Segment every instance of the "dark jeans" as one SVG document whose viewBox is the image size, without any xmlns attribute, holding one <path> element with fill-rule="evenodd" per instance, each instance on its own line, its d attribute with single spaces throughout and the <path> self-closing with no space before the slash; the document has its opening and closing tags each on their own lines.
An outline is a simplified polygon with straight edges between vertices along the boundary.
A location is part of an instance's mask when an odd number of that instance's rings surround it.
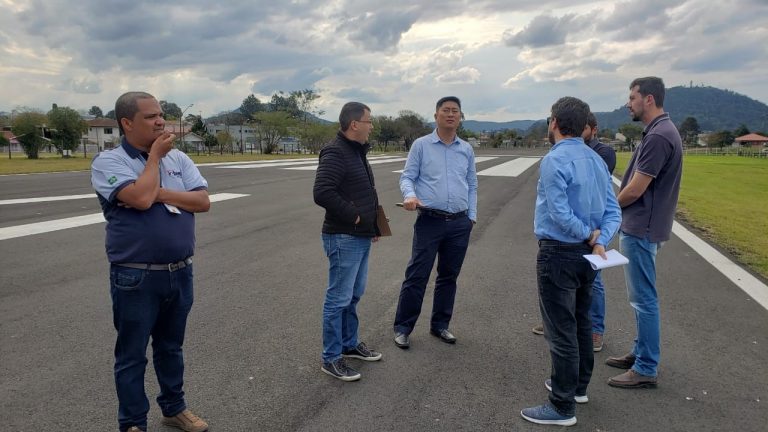
<svg viewBox="0 0 768 432">
<path fill-rule="evenodd" d="M 146 351 L 150 335 L 152 339 L 153 363 L 160 389 L 157 401 L 164 416 L 173 416 L 186 409 L 183 388 L 184 366 L 182 348 L 187 318 L 193 302 L 193 273 L 191 265 L 173 272 L 127 268 L 112 264 L 110 270 L 110 279 L 114 326 L 117 332 L 114 373 L 119 406 L 118 415 L 120 430 L 124 431 L 134 425 L 146 430 L 149 403 L 144 388 L 144 378 L 147 361 Z"/>
<path fill-rule="evenodd" d="M 537 261 L 537 272 L 540 310 L 545 329 L 544 333 L 550 348 L 552 365 L 550 401 L 560 414 L 570 416 L 575 414 L 575 395 L 585 395 L 591 377 L 593 366 L 592 326 L 590 316 L 590 308 L 592 300 L 592 286 L 596 273 L 582 255 L 591 253 L 592 248 L 585 244 L 576 244 L 564 243 L 551 240 L 540 240 Z"/>
<path fill-rule="evenodd" d="M 426 288 L 436 257 L 438 258 L 437 272 L 430 328 L 436 330 L 447 329 L 452 315 L 457 285 L 456 283 L 466 253 L 473 224 L 471 220 L 465 215 L 450 220 L 443 217 L 435 217 L 420 213 L 415 223 L 412 247 L 412 255 L 405 273 L 405 279 L 402 285 L 394 325 L 395 332 L 410 334 L 414 327 L 420 314 Z"/>
</svg>

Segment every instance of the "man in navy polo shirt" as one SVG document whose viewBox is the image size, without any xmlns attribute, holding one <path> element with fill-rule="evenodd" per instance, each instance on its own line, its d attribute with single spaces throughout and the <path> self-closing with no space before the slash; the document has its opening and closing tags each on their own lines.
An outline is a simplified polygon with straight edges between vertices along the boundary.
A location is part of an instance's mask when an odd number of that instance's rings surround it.
<svg viewBox="0 0 768 432">
<path fill-rule="evenodd" d="M 635 311 L 637 334 L 632 350 L 624 356 L 607 358 L 606 364 L 629 371 L 611 378 L 608 383 L 615 387 L 629 388 L 652 387 L 657 384 L 657 369 L 660 358 L 660 319 L 656 281 L 656 255 L 662 244 L 670 238 L 679 193 L 682 171 L 682 141 L 677 129 L 663 108 L 665 89 L 663 81 L 656 77 L 637 78 L 631 83 L 628 107 L 634 121 L 641 121 L 645 126 L 641 143 L 635 150 L 630 160 L 617 197 L 623 216 L 619 239 L 621 252 L 629 259 L 629 264 L 624 269 L 629 301 Z"/>
<path fill-rule="evenodd" d="M 195 213 L 209 211 L 208 184 L 189 157 L 172 147 L 176 136 L 164 131 L 165 123 L 160 105 L 152 95 L 141 92 L 128 92 L 117 98 L 115 113 L 122 137 L 121 145 L 115 149 L 98 154 L 92 162 L 92 180 L 106 220 L 106 251 L 110 265 L 110 282 L 114 325 L 117 331 L 114 373 L 119 406 L 118 421 L 121 432 L 146 431 L 149 403 L 144 388 L 147 344 L 152 337 L 153 361 L 160 389 L 157 400 L 163 415 L 162 423 L 187 431 L 202 432 L 208 430 L 208 424 L 186 408 L 183 389 L 184 366 L 182 349 L 187 317 L 193 302 L 193 282 L 192 259 L 195 241 Z"/>
</svg>

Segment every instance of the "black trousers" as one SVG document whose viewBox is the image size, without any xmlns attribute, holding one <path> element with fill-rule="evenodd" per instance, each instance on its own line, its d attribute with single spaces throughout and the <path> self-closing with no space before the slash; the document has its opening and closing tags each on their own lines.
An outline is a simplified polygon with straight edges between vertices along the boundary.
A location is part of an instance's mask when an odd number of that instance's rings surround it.
<svg viewBox="0 0 768 432">
<path fill-rule="evenodd" d="M 592 248 L 585 244 L 564 243 L 551 240 L 541 240 L 537 260 L 537 273 L 540 309 L 545 329 L 544 334 L 549 344 L 552 364 L 552 391 L 549 396 L 550 401 L 561 415 L 575 415 L 575 395 L 587 395 L 586 390 L 591 378 L 594 359 L 590 310 L 592 299 L 592 284 L 596 274 L 583 255 L 591 253 Z"/>
<path fill-rule="evenodd" d="M 441 217 L 420 213 L 415 222 L 411 257 L 405 273 L 405 279 L 402 285 L 394 325 L 395 332 L 410 334 L 415 326 L 419 316 L 426 288 L 432 269 L 437 258 L 437 274 L 430 327 L 434 330 L 448 329 L 452 315 L 457 286 L 457 281 L 466 253 L 473 224 L 466 214 L 453 218 Z"/>
</svg>

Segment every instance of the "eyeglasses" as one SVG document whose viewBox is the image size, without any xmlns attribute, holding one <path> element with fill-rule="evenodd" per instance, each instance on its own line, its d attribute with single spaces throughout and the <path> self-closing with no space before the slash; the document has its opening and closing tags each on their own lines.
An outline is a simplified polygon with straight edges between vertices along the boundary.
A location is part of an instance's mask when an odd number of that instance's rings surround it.
<svg viewBox="0 0 768 432">
<path fill-rule="evenodd" d="M 364 123 L 372 124 L 372 121 L 370 120 L 355 120 L 353 121 Z"/>
<path fill-rule="evenodd" d="M 547 125 L 548 127 L 553 119 L 552 117 L 547 117 L 546 121 Z"/>
</svg>

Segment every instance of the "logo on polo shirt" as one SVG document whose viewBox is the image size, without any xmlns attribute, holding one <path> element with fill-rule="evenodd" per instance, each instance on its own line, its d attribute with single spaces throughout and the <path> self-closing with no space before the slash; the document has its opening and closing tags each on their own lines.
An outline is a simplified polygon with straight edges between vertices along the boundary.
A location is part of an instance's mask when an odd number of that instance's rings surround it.
<svg viewBox="0 0 768 432">
<path fill-rule="evenodd" d="M 113 185 L 116 181 L 117 183 L 117 177 L 113 175 L 107 180 L 110 185 Z"/>
<path fill-rule="evenodd" d="M 182 175 L 181 171 L 169 170 L 167 170 L 167 175 L 171 177 L 181 178 L 182 176 Z"/>
</svg>

